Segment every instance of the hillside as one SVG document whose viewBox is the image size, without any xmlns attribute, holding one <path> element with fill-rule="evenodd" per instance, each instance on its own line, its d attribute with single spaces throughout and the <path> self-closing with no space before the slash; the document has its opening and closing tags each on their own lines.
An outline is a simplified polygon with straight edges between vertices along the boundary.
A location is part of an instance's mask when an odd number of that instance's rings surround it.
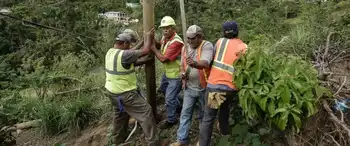
<svg viewBox="0 0 350 146">
<path fill-rule="evenodd" d="M 104 59 L 106 51 L 112 47 L 115 36 L 126 28 L 132 28 L 142 35 L 142 7 L 131 8 L 126 6 L 126 0 L 53 0 L 49 1 L 41 0 L 34 1 L 24 0 L 16 0 L 10 1 L 0 0 L 0 8 L 10 8 L 12 17 L 0 16 L 0 145 L 8 146 L 14 143 L 18 145 L 73 145 L 80 146 L 111 145 L 111 114 L 112 110 L 110 100 L 104 96 L 102 90 L 105 82 Z M 288 65 L 291 73 L 298 69 L 317 81 L 323 87 L 331 91 L 331 95 L 314 96 L 320 92 L 310 90 L 310 99 L 315 112 L 309 116 L 301 116 L 308 112 L 301 108 L 300 120 L 291 116 L 285 121 L 287 129 L 281 130 L 275 122 L 267 122 L 270 118 L 257 114 L 248 119 L 248 113 L 240 112 L 241 121 L 230 120 L 233 133 L 229 136 L 220 136 L 216 130 L 214 136 L 214 145 L 291 145 L 299 146 L 310 145 L 345 146 L 350 145 L 350 122 L 348 108 L 344 107 L 340 111 L 340 102 L 350 97 L 350 1 L 338 1 L 315 2 L 268 0 L 227 1 L 223 0 L 192 0 L 185 2 L 187 25 L 197 24 L 203 28 L 206 39 L 214 43 L 222 36 L 221 24 L 228 20 L 236 20 L 241 30 L 239 36 L 252 50 L 261 50 L 267 54 L 265 59 L 270 65 L 277 61 L 285 60 L 280 65 L 282 69 L 288 68 L 285 64 L 297 57 L 298 63 Z M 156 0 L 155 7 L 155 25 L 158 26 L 162 17 L 168 15 L 176 19 L 178 33 L 182 38 L 180 11 L 178 1 L 170 0 Z M 121 11 L 140 21 L 127 26 L 110 22 L 97 16 L 106 11 Z M 176 140 L 177 125 L 176 128 L 160 131 L 161 139 L 166 142 L 172 142 Z M 137 69 L 138 85 L 145 96 L 145 73 L 142 67 Z M 128 144 L 143 145 L 143 137 L 142 130 L 138 128 Z M 198 135 L 198 120 L 192 124 L 191 134 L 192 142 L 196 142 Z M 164 116 L 164 96 L 157 96 L 158 113 Z M 156 81 L 158 87 L 162 72 L 162 65 L 156 60 Z M 156 38 L 161 38 L 161 30 L 156 27 Z M 311 82 L 303 82 L 304 89 Z M 129 126 L 131 131 L 135 123 L 131 122 Z M 308 74 L 310 70 L 316 70 L 315 74 Z M 300 69 L 301 64 L 305 64 L 306 69 Z M 232 111 L 232 117 L 236 116 L 236 111 Z M 302 95 L 300 99 L 306 99 L 306 95 Z M 29 121 L 31 124 L 22 124 Z"/>
</svg>

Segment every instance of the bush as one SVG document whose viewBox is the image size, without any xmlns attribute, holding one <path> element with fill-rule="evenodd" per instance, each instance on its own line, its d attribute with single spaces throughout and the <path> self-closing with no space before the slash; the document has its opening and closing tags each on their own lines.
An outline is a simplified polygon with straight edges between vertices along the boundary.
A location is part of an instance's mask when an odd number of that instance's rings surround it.
<svg viewBox="0 0 350 146">
<path fill-rule="evenodd" d="M 279 55 L 262 48 L 267 48 L 270 46 L 262 46 L 261 44 L 256 46 L 251 46 L 246 55 L 240 57 L 238 61 L 235 62 L 234 66 L 236 71 L 233 76 L 234 82 L 240 90 L 239 93 L 239 103 L 243 110 L 247 120 L 263 120 L 275 125 L 281 130 L 285 130 L 287 128 L 292 128 L 298 131 L 302 124 L 303 119 L 316 113 L 317 109 L 317 103 L 320 97 L 325 93 L 331 94 L 329 90 L 319 85 L 319 82 L 317 78 L 317 72 L 308 62 L 304 61 L 300 58 L 292 56 Z"/>
</svg>

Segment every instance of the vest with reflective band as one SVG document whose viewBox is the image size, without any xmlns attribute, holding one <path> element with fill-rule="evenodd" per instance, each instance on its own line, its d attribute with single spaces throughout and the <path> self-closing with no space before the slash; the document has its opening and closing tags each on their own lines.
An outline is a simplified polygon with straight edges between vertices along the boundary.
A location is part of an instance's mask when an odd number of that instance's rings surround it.
<svg viewBox="0 0 350 146">
<path fill-rule="evenodd" d="M 137 89 L 137 84 L 136 75 L 135 71 L 134 64 L 131 64 L 130 69 L 125 69 L 122 65 L 122 57 L 124 50 L 117 49 L 111 48 L 107 53 L 105 59 L 106 80 L 105 87 L 106 89 L 115 94 L 117 94 L 132 90 Z"/>
<path fill-rule="evenodd" d="M 216 52 L 213 63 L 212 67 L 208 81 L 208 83 L 215 85 L 222 84 L 222 85 L 226 85 L 232 89 L 236 89 L 232 79 L 233 73 L 235 71 L 233 66 L 232 66 L 235 60 L 237 60 L 241 51 L 245 52 L 246 48 L 247 50 L 247 45 L 242 41 L 239 39 L 231 39 L 221 38 L 216 45 Z"/>
<path fill-rule="evenodd" d="M 210 72 L 210 70 L 211 66 L 210 68 L 206 68 L 201 70 L 197 68 L 199 77 L 200 84 L 202 88 L 206 88 L 207 84 L 207 82 Z M 183 66 L 182 71 L 185 72 L 186 72 L 187 65 L 186 60 L 187 56 L 187 52 L 184 48 L 183 51 L 184 49 L 182 59 Z M 201 57 L 202 52 L 202 48 L 205 42 L 206 41 L 202 41 L 202 42 L 198 48 L 196 49 L 197 51 L 197 55 L 196 59 L 198 63 L 199 62 Z"/>
<path fill-rule="evenodd" d="M 177 56 L 176 60 L 163 63 L 163 67 L 165 71 L 165 74 L 167 78 L 179 78 L 180 76 L 180 67 L 181 55 Z M 178 42 L 183 43 L 183 42 L 180 36 L 178 36 L 175 32 L 175 35 L 169 40 L 165 43 L 164 35 L 161 40 L 161 51 L 163 55 L 164 55 L 168 47 L 173 43 L 177 41 Z"/>
</svg>

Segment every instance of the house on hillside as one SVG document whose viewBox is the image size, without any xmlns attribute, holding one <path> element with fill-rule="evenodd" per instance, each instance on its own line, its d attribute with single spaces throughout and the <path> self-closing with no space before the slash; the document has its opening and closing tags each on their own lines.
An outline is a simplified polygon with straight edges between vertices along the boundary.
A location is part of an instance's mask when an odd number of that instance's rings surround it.
<svg viewBox="0 0 350 146">
<path fill-rule="evenodd" d="M 138 19 L 131 19 L 126 13 L 119 11 L 117 12 L 113 11 L 109 11 L 111 12 L 102 13 L 98 14 L 99 16 L 108 20 L 110 20 L 114 23 L 119 24 L 129 25 L 129 23 L 137 23 L 138 21 Z"/>
<path fill-rule="evenodd" d="M 0 8 L 0 13 L 7 14 L 11 13 L 10 9 L 4 8 Z"/>
</svg>

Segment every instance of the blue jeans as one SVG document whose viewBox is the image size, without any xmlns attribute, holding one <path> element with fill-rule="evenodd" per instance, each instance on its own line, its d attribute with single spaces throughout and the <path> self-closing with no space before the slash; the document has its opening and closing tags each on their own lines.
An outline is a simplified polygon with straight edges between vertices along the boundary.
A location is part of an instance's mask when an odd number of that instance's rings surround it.
<svg viewBox="0 0 350 146">
<path fill-rule="evenodd" d="M 178 95 L 181 90 L 182 86 L 182 83 L 180 78 L 174 79 L 167 78 L 165 77 L 167 81 L 168 85 L 166 89 L 165 98 L 167 113 L 168 121 L 169 123 L 173 123 L 176 122 L 176 109 L 180 106 L 180 102 L 178 98 Z"/>
<path fill-rule="evenodd" d="M 188 87 L 184 92 L 183 107 L 181 112 L 180 123 L 179 128 L 177 132 L 177 137 L 178 141 L 182 144 L 188 144 L 189 140 L 188 136 L 191 124 L 193 112 L 197 102 L 199 105 L 198 112 L 199 120 L 201 120 L 203 116 L 204 107 L 205 103 L 204 97 L 205 99 L 205 90 L 201 91 L 193 89 L 192 89 Z"/>
<path fill-rule="evenodd" d="M 161 80 L 160 87 L 158 88 L 158 92 L 162 93 L 164 96 L 166 94 L 166 90 L 168 85 L 167 79 L 165 75 L 166 74 L 163 74 Z"/>
</svg>

